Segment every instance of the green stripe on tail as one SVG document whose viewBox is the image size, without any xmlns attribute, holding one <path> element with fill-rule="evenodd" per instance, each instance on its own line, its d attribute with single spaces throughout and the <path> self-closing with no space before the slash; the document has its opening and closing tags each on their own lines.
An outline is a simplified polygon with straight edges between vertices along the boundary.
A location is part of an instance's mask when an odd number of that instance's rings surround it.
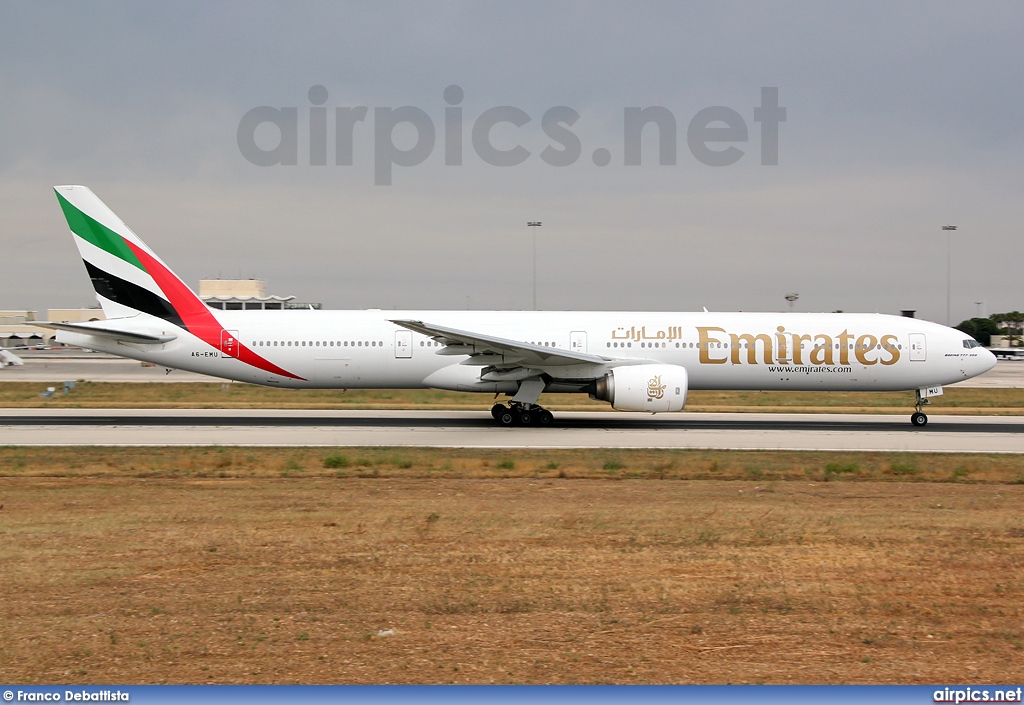
<svg viewBox="0 0 1024 705">
<path fill-rule="evenodd" d="M 121 236 L 84 213 L 74 206 L 58 192 L 55 192 L 70 228 L 75 234 L 94 245 L 146 272 L 145 268 Z"/>
</svg>

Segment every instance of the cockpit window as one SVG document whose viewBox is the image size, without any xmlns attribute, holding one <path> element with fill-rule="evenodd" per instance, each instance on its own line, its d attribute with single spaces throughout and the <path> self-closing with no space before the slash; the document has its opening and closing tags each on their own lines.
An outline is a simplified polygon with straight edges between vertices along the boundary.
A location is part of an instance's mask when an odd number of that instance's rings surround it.
<svg viewBox="0 0 1024 705">
<path fill-rule="evenodd" d="M 981 344 L 977 341 L 973 339 L 964 339 L 963 342 L 963 347 L 969 349 L 975 348 L 977 347 L 981 347 Z"/>
</svg>

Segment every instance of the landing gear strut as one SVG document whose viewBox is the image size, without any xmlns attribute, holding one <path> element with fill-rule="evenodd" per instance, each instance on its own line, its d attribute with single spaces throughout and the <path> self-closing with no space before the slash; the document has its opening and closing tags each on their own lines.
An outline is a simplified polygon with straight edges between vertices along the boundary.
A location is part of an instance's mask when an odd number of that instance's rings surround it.
<svg viewBox="0 0 1024 705">
<path fill-rule="evenodd" d="M 926 425 L 928 420 L 926 415 L 922 411 L 923 406 L 930 403 L 928 399 L 922 396 L 921 392 L 919 389 L 916 393 L 915 413 L 911 417 L 911 424 L 917 427 L 922 427 Z"/>
<path fill-rule="evenodd" d="M 546 381 L 539 376 L 526 378 L 520 381 L 518 391 L 507 406 L 500 404 L 495 404 L 492 408 L 491 413 L 498 422 L 505 426 L 519 425 L 524 426 L 547 426 L 553 423 L 553 415 L 547 410 L 535 403 L 547 385 Z"/>
<path fill-rule="evenodd" d="M 529 404 L 513 401 L 507 406 L 500 404 L 496 404 L 491 408 L 491 413 L 495 420 L 504 426 L 520 425 L 525 426 L 548 426 L 552 424 L 554 419 L 550 411 L 536 404 Z"/>
</svg>

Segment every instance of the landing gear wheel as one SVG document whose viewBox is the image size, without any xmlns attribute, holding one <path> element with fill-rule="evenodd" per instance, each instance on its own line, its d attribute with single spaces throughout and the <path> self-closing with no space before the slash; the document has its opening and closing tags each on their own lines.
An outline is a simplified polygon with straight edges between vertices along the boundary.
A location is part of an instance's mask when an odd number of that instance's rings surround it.
<svg viewBox="0 0 1024 705">
<path fill-rule="evenodd" d="M 551 412 L 545 409 L 540 409 L 537 417 L 537 421 L 539 425 L 544 426 L 550 426 L 553 422 L 554 418 Z"/>
<path fill-rule="evenodd" d="M 529 409 L 525 409 L 519 412 L 519 424 L 523 426 L 530 426 L 534 424 L 536 417 L 536 412 Z"/>
<path fill-rule="evenodd" d="M 924 427 L 927 423 L 927 416 L 922 412 L 923 406 L 930 404 L 930 400 L 921 393 L 926 390 L 920 389 L 916 391 L 916 397 L 915 412 L 911 417 L 911 423 L 916 427 Z"/>
<path fill-rule="evenodd" d="M 506 406 L 502 404 L 495 404 L 491 409 L 492 417 L 496 420 L 500 420 L 501 414 L 508 410 Z"/>
<path fill-rule="evenodd" d="M 503 407 L 503 409 L 496 417 L 499 422 L 504 426 L 510 427 L 514 425 L 517 419 L 517 415 L 510 409 Z"/>
</svg>

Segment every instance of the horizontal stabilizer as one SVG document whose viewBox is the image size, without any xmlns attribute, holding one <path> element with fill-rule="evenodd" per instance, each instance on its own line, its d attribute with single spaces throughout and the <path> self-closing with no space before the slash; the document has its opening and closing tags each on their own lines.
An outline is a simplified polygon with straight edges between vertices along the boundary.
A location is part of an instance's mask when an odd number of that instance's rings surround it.
<svg viewBox="0 0 1024 705">
<path fill-rule="evenodd" d="M 177 336 L 173 334 L 160 333 L 121 329 L 108 325 L 99 325 L 95 323 L 61 323 L 32 321 L 32 325 L 58 330 L 64 330 L 81 334 L 127 342 L 145 344 L 160 344 L 174 340 Z M 108 324 L 113 321 L 105 321 L 104 324 Z"/>
<path fill-rule="evenodd" d="M 24 365 L 24 361 L 20 358 L 9 351 L 8 350 L 0 349 L 0 367 L 9 365 L 12 366 L 20 366 Z"/>
</svg>

